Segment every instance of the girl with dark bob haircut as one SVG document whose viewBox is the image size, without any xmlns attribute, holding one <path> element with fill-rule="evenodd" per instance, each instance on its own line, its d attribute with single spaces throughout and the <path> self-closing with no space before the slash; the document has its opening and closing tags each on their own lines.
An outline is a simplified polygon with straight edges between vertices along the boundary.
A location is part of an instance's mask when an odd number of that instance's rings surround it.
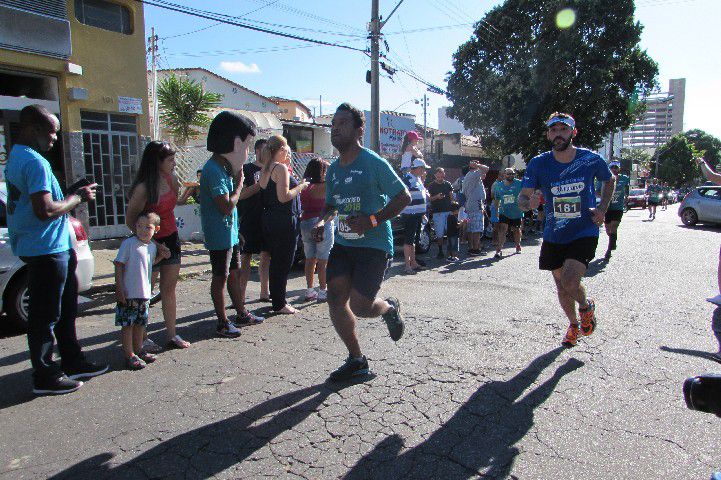
<svg viewBox="0 0 721 480">
<path fill-rule="evenodd" d="M 207 144 L 207 150 L 214 153 L 221 154 L 231 153 L 234 149 L 234 143 L 235 137 L 239 137 L 244 142 L 249 135 L 256 136 L 256 127 L 253 121 L 242 115 L 231 111 L 222 111 L 213 119 L 208 129 Z"/>
</svg>

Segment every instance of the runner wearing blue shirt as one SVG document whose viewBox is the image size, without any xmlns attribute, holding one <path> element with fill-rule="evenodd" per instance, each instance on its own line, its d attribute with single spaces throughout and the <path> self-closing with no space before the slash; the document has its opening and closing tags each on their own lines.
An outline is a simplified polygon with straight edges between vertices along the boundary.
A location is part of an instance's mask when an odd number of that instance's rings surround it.
<svg viewBox="0 0 721 480">
<path fill-rule="evenodd" d="M 7 188 L 7 223 L 12 251 L 27 265 L 29 302 L 27 334 L 30 358 L 33 369 L 33 392 L 37 394 L 62 394 L 75 391 L 84 384 L 78 379 L 94 377 L 108 371 L 108 365 L 97 365 L 86 360 L 76 336 L 78 285 L 76 275 L 77 257 L 71 243 L 68 221 L 68 213 L 83 202 L 94 201 L 97 184 L 93 183 L 79 188 L 65 198 L 48 161 L 40 154 L 51 149 L 56 140 L 60 125 L 57 117 L 41 105 L 31 105 L 21 109 L 18 135 L 9 155 L 5 173 Z M 56 339 L 62 363 L 58 364 L 52 357 Z"/>
<path fill-rule="evenodd" d="M 548 207 L 539 264 L 540 269 L 551 271 L 557 287 L 559 301 L 570 323 L 562 344 L 569 348 L 576 345 L 579 332 L 579 321 L 574 307 L 578 302 L 580 321 L 580 334 L 591 335 L 596 328 L 595 303 L 587 296 L 581 280 L 594 256 L 598 241 L 599 227 L 603 222 L 613 194 L 615 181 L 604 159 L 589 150 L 575 147 L 572 142 L 577 133 L 574 119 L 568 114 L 555 112 L 547 121 L 547 138 L 552 144 L 552 150 L 539 155 L 531 160 L 527 167 L 518 201 L 519 206 L 523 211 L 538 208 L 541 199 L 535 189 L 540 189 Z M 596 205 L 594 180 L 602 182 L 603 187 L 600 205 Z"/>
<path fill-rule="evenodd" d="M 326 176 L 326 204 L 323 216 L 312 232 L 317 241 L 322 241 L 325 223 L 337 217 L 335 243 L 328 258 L 327 275 L 329 312 L 334 327 L 347 348 L 349 355 L 345 363 L 330 375 L 331 380 L 340 381 L 367 374 L 369 370 L 367 359 L 362 353 L 355 327 L 357 316 L 369 318 L 382 316 L 394 341 L 400 340 L 404 330 L 399 301 L 394 298 L 381 299 L 377 297 L 388 264 L 393 252 L 393 239 L 390 222 L 411 200 L 410 194 L 398 176 L 386 161 L 373 152 L 362 147 L 360 142 L 364 131 L 364 114 L 346 102 L 337 108 L 331 124 L 331 141 L 341 157 L 329 166 Z"/>
<path fill-rule="evenodd" d="M 502 248 L 505 242 L 508 229 L 510 228 L 513 233 L 517 254 L 521 254 L 521 224 L 523 216 L 523 212 L 518 206 L 518 196 L 521 192 L 522 182 L 516 178 L 515 170 L 511 168 L 506 168 L 503 173 L 501 181 L 496 182 L 493 187 L 493 202 L 498 211 L 498 229 L 496 239 L 496 251 L 495 258 L 502 258 Z"/>
</svg>

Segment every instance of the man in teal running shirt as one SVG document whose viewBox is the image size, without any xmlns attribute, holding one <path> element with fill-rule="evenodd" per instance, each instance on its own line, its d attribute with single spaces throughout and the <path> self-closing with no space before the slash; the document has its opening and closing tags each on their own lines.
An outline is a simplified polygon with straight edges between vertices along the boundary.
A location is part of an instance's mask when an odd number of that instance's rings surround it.
<svg viewBox="0 0 721 480">
<path fill-rule="evenodd" d="M 364 114 L 355 107 L 343 102 L 337 109 L 331 123 L 331 142 L 341 156 L 328 167 L 326 178 L 326 203 L 323 217 L 312 231 L 316 241 L 322 241 L 325 223 L 337 217 L 335 243 L 330 253 L 327 269 L 328 303 L 331 321 L 349 352 L 346 362 L 329 376 L 331 381 L 341 381 L 369 373 L 368 361 L 362 353 L 356 330 L 356 317 L 371 318 L 381 316 L 387 325 L 391 337 L 395 342 L 403 336 L 404 326 L 400 311 L 400 301 L 391 297 L 384 300 L 377 297 L 388 263 L 393 253 L 393 239 L 390 220 L 399 214 L 411 200 L 408 190 L 388 162 L 360 144 L 364 129 Z"/>
<path fill-rule="evenodd" d="M 616 178 L 616 183 L 611 202 L 605 216 L 604 224 L 606 232 L 609 238 L 608 248 L 605 254 L 605 259 L 609 260 L 611 256 L 612 250 L 615 250 L 617 245 L 617 231 L 623 215 L 627 196 L 629 191 L 630 181 L 629 177 L 620 173 L 620 163 L 614 161 L 609 164 L 611 172 Z"/>
<path fill-rule="evenodd" d="M 647 186 L 648 204 L 649 214 L 649 219 L 653 220 L 655 219 L 656 211 L 657 206 L 661 204 L 662 200 L 662 186 L 657 183 L 657 179 L 653 178 L 651 181 L 650 185 Z"/>
<path fill-rule="evenodd" d="M 505 243 L 507 231 L 510 228 L 513 233 L 516 249 L 516 253 L 521 253 L 521 224 L 524 212 L 519 208 L 517 202 L 522 186 L 522 181 L 516 178 L 515 170 L 511 168 L 506 168 L 498 182 L 494 184 L 492 193 L 493 195 L 493 202 L 497 209 L 499 216 L 495 259 L 502 257 L 502 248 Z"/>
</svg>

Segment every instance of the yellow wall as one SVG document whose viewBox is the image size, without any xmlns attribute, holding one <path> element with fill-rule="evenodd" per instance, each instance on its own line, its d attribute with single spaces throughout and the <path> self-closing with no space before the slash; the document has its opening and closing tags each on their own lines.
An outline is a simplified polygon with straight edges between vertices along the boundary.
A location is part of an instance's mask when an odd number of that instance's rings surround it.
<svg viewBox="0 0 721 480">
<path fill-rule="evenodd" d="M 140 98 L 144 114 L 137 116 L 138 131 L 139 135 L 149 135 L 148 105 L 147 92 L 144 19 L 142 3 L 131 0 L 112 0 L 125 6 L 130 10 L 133 24 L 133 34 L 127 35 L 82 24 L 75 17 L 74 0 L 68 0 L 67 7 L 71 29 L 72 47 L 72 55 L 67 61 L 38 55 L 2 50 L 0 65 L 20 70 L 52 75 L 58 77 L 59 96 L 63 131 L 80 131 L 80 110 L 87 110 L 113 113 L 118 112 L 118 96 Z M 67 97 L 68 88 L 79 87 L 88 90 L 88 101 L 69 101 Z M 66 66 L 68 62 L 80 65 L 83 69 L 83 75 L 67 74 Z"/>
</svg>

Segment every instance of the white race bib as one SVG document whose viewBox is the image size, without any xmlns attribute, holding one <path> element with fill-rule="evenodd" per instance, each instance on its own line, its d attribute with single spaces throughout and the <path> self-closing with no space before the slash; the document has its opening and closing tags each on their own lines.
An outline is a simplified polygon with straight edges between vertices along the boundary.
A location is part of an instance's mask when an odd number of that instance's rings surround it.
<svg viewBox="0 0 721 480">
<path fill-rule="evenodd" d="M 516 202 L 516 197 L 513 195 L 504 195 L 503 198 L 503 204 L 505 205 L 512 204 Z"/>
<path fill-rule="evenodd" d="M 352 232 L 347 220 L 349 215 L 338 215 L 338 232 L 344 239 L 349 240 L 356 240 L 364 237 L 364 235 Z"/>
<path fill-rule="evenodd" d="M 555 217 L 561 219 L 581 218 L 581 199 L 579 195 L 575 197 L 554 197 L 553 201 L 554 213 Z"/>
</svg>

